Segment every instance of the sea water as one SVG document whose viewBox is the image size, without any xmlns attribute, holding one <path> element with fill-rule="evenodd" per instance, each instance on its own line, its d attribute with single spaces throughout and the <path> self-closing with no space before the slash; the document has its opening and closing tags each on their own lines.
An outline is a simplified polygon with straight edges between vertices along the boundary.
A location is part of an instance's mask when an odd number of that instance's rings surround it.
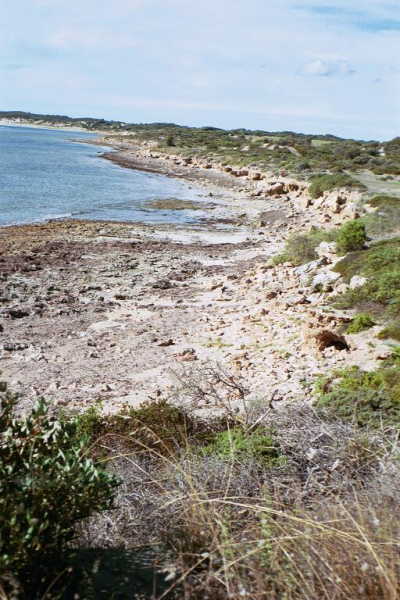
<svg viewBox="0 0 400 600">
<path fill-rule="evenodd" d="M 57 218 L 70 218 L 115 221 L 129 221 L 149 223 L 194 223 L 207 213 L 200 210 L 163 210 L 152 208 L 151 203 L 156 200 L 174 199 L 191 201 L 205 201 L 203 191 L 183 181 L 161 175 L 123 168 L 101 157 L 108 148 L 91 145 L 84 141 L 95 138 L 95 134 L 24 127 L 0 126 L 0 226 L 44 221 Z"/>
</svg>

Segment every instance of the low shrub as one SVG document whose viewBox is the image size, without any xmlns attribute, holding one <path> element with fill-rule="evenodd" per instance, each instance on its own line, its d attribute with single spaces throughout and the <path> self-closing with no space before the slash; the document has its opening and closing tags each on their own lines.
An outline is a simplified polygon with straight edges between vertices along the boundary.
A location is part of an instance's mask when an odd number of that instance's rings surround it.
<svg viewBox="0 0 400 600">
<path fill-rule="evenodd" d="M 364 285 L 355 289 L 351 289 L 333 299 L 334 306 L 343 309 L 357 307 L 366 310 L 374 316 L 395 316 L 400 313 L 400 239 L 396 238 L 372 244 L 367 250 L 350 253 L 334 266 L 334 270 L 340 273 L 347 282 L 355 275 L 365 276 L 368 280 Z"/>
<path fill-rule="evenodd" d="M 363 184 L 350 176 L 342 173 L 335 174 L 329 174 L 317 175 L 311 178 L 311 183 L 309 190 L 311 197 L 315 199 L 323 195 L 324 192 L 344 187 L 365 190 L 366 188 Z"/>
<path fill-rule="evenodd" d="M 377 210 L 362 217 L 362 221 L 365 225 L 367 235 L 375 239 L 384 237 L 393 232 L 400 230 L 400 198 L 384 195 L 380 195 L 372 198 L 367 201 L 368 204 Z"/>
<path fill-rule="evenodd" d="M 114 491 L 118 483 L 117 479 L 98 466 L 87 456 L 89 439 L 78 434 L 78 424 L 76 419 L 64 422 L 49 414 L 49 406 L 41 399 L 27 416 L 17 416 L 15 412 L 17 397 L 7 392 L 1 396 L 0 425 L 0 580 L 10 574 L 18 580 L 24 588 L 31 588 L 29 598 L 35 597 L 33 591 L 36 585 L 51 581 L 52 567 L 74 538 L 76 524 L 96 512 L 108 509 L 112 506 Z"/>
<path fill-rule="evenodd" d="M 397 341 L 400 341 L 400 320 L 395 320 L 391 322 L 379 333 L 377 337 L 380 339 L 393 339 Z"/>
<path fill-rule="evenodd" d="M 122 407 L 118 413 L 111 415 L 104 415 L 96 406 L 77 416 L 78 427 L 81 433 L 89 436 L 92 441 L 93 452 L 103 452 L 105 446 L 115 447 L 116 446 L 139 450 L 146 452 L 153 450 L 163 454 L 169 454 L 186 445 L 188 440 L 201 432 L 201 422 L 196 422 L 186 413 L 164 399 L 159 399 L 155 401 L 145 403 L 136 409 L 128 405 Z M 204 423 L 204 430 L 208 429 Z"/>
<path fill-rule="evenodd" d="M 323 378 L 317 386 L 317 393 L 318 397 L 316 405 L 319 410 L 323 410 L 336 419 L 353 421 L 360 427 L 400 426 L 400 360 L 398 352 L 381 367 L 374 371 L 370 372 L 363 371 L 357 367 L 351 367 L 338 372 L 334 372 L 331 377 Z"/>
<path fill-rule="evenodd" d="M 359 220 L 353 220 L 343 224 L 338 231 L 336 240 L 338 253 L 343 254 L 360 250 L 364 248 L 367 239 L 365 227 L 364 223 Z"/>
<path fill-rule="evenodd" d="M 215 456 L 221 458 L 227 458 L 237 461 L 248 459 L 252 459 L 261 464 L 272 466 L 282 464 L 283 458 L 280 452 L 279 446 L 272 430 L 267 430 L 261 426 L 250 430 L 239 426 L 214 434 L 208 444 L 201 449 L 201 453 L 205 455 Z"/>
<path fill-rule="evenodd" d="M 280 264 L 284 262 L 289 262 L 296 266 L 309 262 L 318 258 L 315 249 L 322 241 L 334 241 L 336 238 L 336 231 L 313 228 L 311 231 L 305 234 L 291 236 L 287 241 L 284 249 L 282 253 L 274 257 L 273 262 L 276 264 Z"/>
<path fill-rule="evenodd" d="M 353 318 L 350 324 L 347 328 L 347 333 L 352 334 L 358 333 L 374 326 L 375 324 L 371 316 L 366 313 L 360 313 Z"/>
</svg>

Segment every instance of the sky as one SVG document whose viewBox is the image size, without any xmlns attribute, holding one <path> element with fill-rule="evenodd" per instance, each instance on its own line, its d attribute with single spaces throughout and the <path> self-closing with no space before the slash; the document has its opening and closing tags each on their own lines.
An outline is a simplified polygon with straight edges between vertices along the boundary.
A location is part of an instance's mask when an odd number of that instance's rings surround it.
<svg viewBox="0 0 400 600">
<path fill-rule="evenodd" d="M 327 133 L 361 139 L 390 139 L 400 134 L 400 1 L 387 0 L 216 0 L 2 0 L 0 15 L 0 110 L 22 110 L 40 113 L 61 114 L 77 117 L 88 116 L 132 122 L 173 122 L 186 125 L 258 129 L 270 131 L 290 130 L 307 133 Z"/>
</svg>

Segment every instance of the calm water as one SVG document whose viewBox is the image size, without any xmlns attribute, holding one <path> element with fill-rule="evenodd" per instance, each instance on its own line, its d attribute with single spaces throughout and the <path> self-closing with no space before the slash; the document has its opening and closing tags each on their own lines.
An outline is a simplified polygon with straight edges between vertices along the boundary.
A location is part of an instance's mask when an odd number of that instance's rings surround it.
<svg viewBox="0 0 400 600">
<path fill-rule="evenodd" d="M 202 200 L 202 190 L 193 188 L 187 183 L 159 175 L 126 169 L 117 166 L 99 156 L 106 148 L 74 142 L 73 139 L 85 140 L 95 136 L 89 134 L 19 127 L 0 126 L 0 226 L 18 223 L 28 223 L 63 217 L 90 219 L 140 221 L 150 223 L 162 223 L 194 222 L 204 215 L 203 211 L 183 210 L 162 210 L 152 209 L 148 202 L 159 199 Z"/>
</svg>

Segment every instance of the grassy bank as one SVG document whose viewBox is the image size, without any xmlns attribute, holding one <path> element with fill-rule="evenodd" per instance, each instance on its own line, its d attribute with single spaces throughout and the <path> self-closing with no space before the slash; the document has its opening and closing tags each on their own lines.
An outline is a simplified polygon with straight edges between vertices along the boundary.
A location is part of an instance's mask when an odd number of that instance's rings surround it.
<svg viewBox="0 0 400 600">
<path fill-rule="evenodd" d="M 400 574 L 398 550 L 398 523 L 394 516 L 398 509 L 397 480 L 397 437 L 387 430 L 385 439 L 367 426 L 360 430 L 357 423 L 318 414 L 309 407 L 299 405 L 284 412 L 276 412 L 265 403 L 254 405 L 241 417 L 232 415 L 229 410 L 214 420 L 205 422 L 190 411 L 176 408 L 163 400 L 135 410 L 128 408 L 117 415 L 106 417 L 94 408 L 77 418 L 65 415 L 50 417 L 44 430 L 73 427 L 87 448 L 77 463 L 85 464 L 88 459 L 121 483 L 107 494 L 114 499 L 114 508 L 110 510 L 93 500 L 91 518 L 75 518 L 74 534 L 68 543 L 58 547 L 56 562 L 46 551 L 46 546 L 26 547 L 26 529 L 19 528 L 20 544 L 28 549 L 26 564 L 44 565 L 43 578 L 27 589 L 25 581 L 3 567 L 1 579 L 6 595 L 14 584 L 22 598 L 68 598 L 72 592 L 83 597 L 110 598 L 110 583 L 119 598 L 153 598 L 151 585 L 156 586 L 156 598 L 202 599 L 255 598 L 332 599 L 395 598 L 400 590 Z M 151 554 L 150 588 L 138 588 L 138 580 L 117 569 L 114 574 L 115 581 L 99 584 L 104 573 L 111 573 L 110 556 L 119 551 L 119 568 L 133 568 L 127 557 L 132 551 L 144 553 L 148 562 Z M 97 548 L 110 548 L 103 561 L 98 558 L 96 570 L 86 566 L 83 557 Z M 64 520 L 67 507 L 58 494 L 52 498 L 60 512 L 55 521 Z M 58 445 L 44 451 L 48 459 L 61 461 Z M 7 541 L 2 537 L 1 558 L 7 553 Z M 117 594 L 124 577 L 131 587 L 125 585 L 123 595 Z M 21 418 L 16 421 L 21 432 L 26 421 Z"/>
</svg>

